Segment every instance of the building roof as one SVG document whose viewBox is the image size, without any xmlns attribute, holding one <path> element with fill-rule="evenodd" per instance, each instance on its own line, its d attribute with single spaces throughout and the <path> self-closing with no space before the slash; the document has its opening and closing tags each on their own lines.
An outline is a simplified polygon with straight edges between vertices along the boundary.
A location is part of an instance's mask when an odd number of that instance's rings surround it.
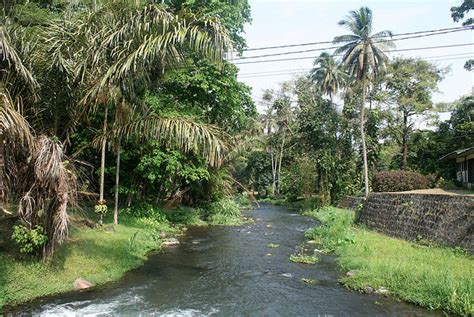
<svg viewBox="0 0 474 317">
<path fill-rule="evenodd" d="M 470 156 L 468 155 L 474 154 L 474 146 L 472 147 L 467 148 L 463 149 L 460 149 L 452 152 L 444 156 L 439 159 L 440 161 L 444 161 L 452 159 L 460 158 Z"/>
</svg>

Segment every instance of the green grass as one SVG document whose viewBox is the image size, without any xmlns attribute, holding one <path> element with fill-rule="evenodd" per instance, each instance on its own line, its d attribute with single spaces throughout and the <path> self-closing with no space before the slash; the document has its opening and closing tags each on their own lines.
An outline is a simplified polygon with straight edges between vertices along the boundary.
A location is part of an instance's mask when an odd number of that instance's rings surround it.
<svg viewBox="0 0 474 317">
<path fill-rule="evenodd" d="M 74 280 L 80 277 L 84 278 L 95 284 L 103 284 L 118 279 L 126 272 L 141 265 L 145 261 L 148 251 L 159 249 L 161 244 L 160 233 L 166 233 L 167 238 L 177 234 L 184 225 L 239 225 L 243 223 L 239 205 L 230 199 L 226 199 L 210 204 L 202 209 L 194 209 L 181 206 L 171 210 L 147 204 L 121 210 L 120 224 L 115 227 L 115 231 L 105 231 L 105 227 L 92 229 L 81 225 L 73 226 L 67 241 L 56 248 L 56 252 L 53 259 L 49 265 L 45 265 L 34 259 L 20 259 L 11 253 L 0 253 L 0 316 L 3 306 L 19 304 L 38 297 L 64 292 L 72 290 Z M 86 208 L 81 215 L 95 220 L 97 218 L 92 208 Z M 109 223 L 112 221 L 112 214 L 108 213 L 104 220 Z M 207 216 L 208 222 L 201 220 Z"/>
<path fill-rule="evenodd" d="M 160 223 L 153 219 L 139 219 L 126 222 L 115 227 L 115 231 L 107 232 L 101 228 L 91 229 L 87 227 L 74 227 L 67 242 L 57 247 L 57 251 L 50 265 L 45 265 L 35 260 L 19 260 L 8 254 L 0 254 L 0 313 L 3 305 L 13 305 L 25 302 L 37 297 L 73 290 L 73 283 L 76 278 L 82 277 L 96 284 L 101 284 L 118 279 L 127 271 L 139 266 L 145 261 L 148 252 L 159 248 L 161 243 L 159 232 L 165 232 L 170 236 L 177 233 L 177 229 L 172 227 L 167 223 Z"/>
<path fill-rule="evenodd" d="M 319 261 L 319 260 L 320 259 L 315 256 L 311 255 L 293 254 L 291 255 L 290 255 L 289 259 L 291 262 L 307 264 L 314 264 Z"/>
<path fill-rule="evenodd" d="M 420 305 L 429 309 L 440 309 L 450 313 L 454 313 L 462 315 L 473 315 L 474 285 L 474 262 L 472 257 L 456 249 L 424 246 L 410 242 L 393 238 L 352 225 L 354 215 L 351 211 L 329 207 L 307 213 L 321 221 L 321 226 L 307 231 L 306 236 L 319 242 L 327 250 L 333 251 L 338 255 L 341 268 L 345 271 L 356 272 L 351 276 L 345 276 L 340 280 L 346 287 L 357 290 L 363 290 L 367 285 L 377 289 L 382 286 L 387 288 L 391 294 L 404 300 Z"/>
<path fill-rule="evenodd" d="M 241 212 L 241 206 L 232 199 L 224 199 L 219 201 L 212 203 L 206 206 L 206 210 L 208 214 L 208 220 L 209 224 L 214 225 L 223 225 L 232 226 L 241 225 L 243 222 Z"/>
</svg>

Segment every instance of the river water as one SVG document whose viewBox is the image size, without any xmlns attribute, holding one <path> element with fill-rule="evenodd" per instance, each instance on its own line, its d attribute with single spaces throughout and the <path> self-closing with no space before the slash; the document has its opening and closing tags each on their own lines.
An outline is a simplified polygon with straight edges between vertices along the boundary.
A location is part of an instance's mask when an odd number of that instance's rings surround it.
<svg viewBox="0 0 474 317">
<path fill-rule="evenodd" d="M 248 213 L 256 223 L 239 227 L 221 227 L 191 228 L 181 239 L 181 245 L 151 255 L 145 265 L 128 273 L 120 280 L 88 291 L 70 293 L 35 301 L 26 306 L 18 307 L 10 313 L 21 315 L 64 316 L 147 316 L 151 315 L 164 316 L 365 316 L 427 316 L 436 314 L 415 306 L 378 295 L 366 295 L 344 289 L 336 280 L 344 273 L 339 270 L 334 256 L 324 256 L 314 266 L 289 262 L 288 258 L 304 240 L 304 231 L 316 224 L 312 219 L 298 215 L 285 208 L 266 204 Z M 315 284 L 303 283 L 302 278 L 316 280 Z M 269 243 L 279 244 L 279 248 L 268 248 Z"/>
</svg>

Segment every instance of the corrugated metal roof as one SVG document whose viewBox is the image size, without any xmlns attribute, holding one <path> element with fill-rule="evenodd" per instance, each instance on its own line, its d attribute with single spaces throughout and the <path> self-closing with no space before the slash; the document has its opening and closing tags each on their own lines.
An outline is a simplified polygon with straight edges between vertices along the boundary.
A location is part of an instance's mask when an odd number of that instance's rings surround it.
<svg viewBox="0 0 474 317">
<path fill-rule="evenodd" d="M 449 160 L 450 159 L 454 159 L 460 157 L 465 157 L 469 155 L 474 154 L 474 146 L 472 147 L 467 148 L 463 149 L 460 149 L 452 152 L 444 156 L 439 159 L 441 161 Z"/>
</svg>

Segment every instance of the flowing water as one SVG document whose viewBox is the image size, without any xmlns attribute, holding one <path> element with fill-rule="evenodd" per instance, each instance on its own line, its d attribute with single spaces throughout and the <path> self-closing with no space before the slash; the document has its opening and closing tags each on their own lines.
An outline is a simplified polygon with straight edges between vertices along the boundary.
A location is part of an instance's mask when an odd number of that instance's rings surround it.
<svg viewBox="0 0 474 317">
<path fill-rule="evenodd" d="M 323 256 L 318 264 L 308 265 L 289 262 L 288 258 L 304 240 L 304 231 L 316 224 L 312 219 L 293 213 L 286 208 L 269 205 L 264 205 L 249 213 L 257 222 L 240 227 L 220 227 L 192 228 L 180 239 L 182 244 L 151 255 L 145 265 L 128 273 L 119 281 L 84 292 L 75 292 L 35 301 L 27 306 L 18 307 L 11 314 L 54 316 L 63 315 L 82 316 L 98 315 L 145 316 L 151 315 L 166 316 L 373 316 L 423 316 L 436 314 L 415 306 L 378 295 L 366 295 L 344 289 L 337 281 L 341 273 L 333 256 Z M 316 280 L 315 284 L 303 283 L 302 278 Z M 268 248 L 269 243 L 279 244 L 279 248 Z"/>
</svg>

